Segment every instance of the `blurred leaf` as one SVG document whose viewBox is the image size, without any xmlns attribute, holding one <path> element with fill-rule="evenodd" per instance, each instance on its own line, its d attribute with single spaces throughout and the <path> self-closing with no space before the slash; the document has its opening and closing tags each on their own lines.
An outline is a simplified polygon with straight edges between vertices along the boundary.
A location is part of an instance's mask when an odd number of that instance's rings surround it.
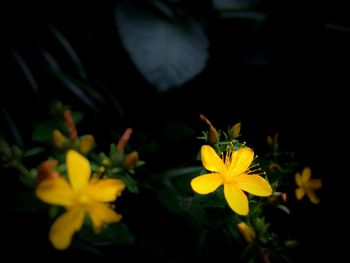
<svg viewBox="0 0 350 263">
<path fill-rule="evenodd" d="M 14 138 L 17 145 L 22 146 L 23 146 L 23 142 L 22 137 L 13 119 L 10 115 L 6 109 L 2 108 L 1 107 L 1 111 L 7 123 Z"/>
<path fill-rule="evenodd" d="M 289 208 L 283 205 L 279 204 L 278 203 L 277 208 L 278 208 L 285 212 L 285 213 L 290 214 L 290 212 Z"/>
<path fill-rule="evenodd" d="M 120 151 L 115 144 L 110 144 L 110 150 L 109 154 L 110 158 L 110 161 L 112 165 L 117 165 L 121 164 L 124 158 L 124 156 L 123 152 Z"/>
<path fill-rule="evenodd" d="M 133 193 L 137 193 L 139 192 L 136 181 L 129 175 L 125 173 L 121 176 L 120 177 L 124 182 L 128 190 Z"/>
<path fill-rule="evenodd" d="M 21 192 L 15 194 L 12 199 L 8 200 L 9 201 L 8 206 L 10 209 L 20 211 L 26 211 L 31 212 L 45 207 L 46 205 L 37 198 L 34 194 L 34 192 Z"/>
<path fill-rule="evenodd" d="M 52 74 L 60 80 L 61 80 L 64 85 L 74 94 L 75 94 L 77 98 L 78 98 L 88 106 L 91 108 L 95 108 L 95 104 L 94 103 L 91 99 L 84 91 L 78 83 L 72 78 L 63 72 L 53 71 Z"/>
<path fill-rule="evenodd" d="M 227 228 L 232 237 L 236 240 L 240 240 L 241 237 L 237 227 L 237 225 L 240 221 L 239 222 L 236 216 L 231 215 L 229 216 L 228 217 L 227 224 Z"/>
<path fill-rule="evenodd" d="M 164 15 L 171 18 L 175 17 L 175 13 L 174 12 L 168 4 L 167 6 L 167 3 L 161 0 L 152 0 L 151 3 L 154 6 Z"/>
<path fill-rule="evenodd" d="M 35 177 L 29 176 L 26 174 L 21 174 L 19 178 L 22 183 L 30 187 L 35 187 L 36 181 Z"/>
<path fill-rule="evenodd" d="M 262 0 L 212 0 L 212 1 L 214 8 L 218 10 L 218 11 L 227 10 L 236 10 L 236 11 L 248 9 L 258 5 L 259 4 L 261 4 Z"/>
<path fill-rule="evenodd" d="M 48 142 L 52 141 L 52 134 L 55 129 L 57 129 L 57 122 L 55 121 L 46 121 L 48 122 L 43 122 L 38 124 L 34 129 L 32 136 L 32 140 L 38 142 Z"/>
<path fill-rule="evenodd" d="M 163 128 L 162 129 L 162 134 L 164 134 L 171 140 L 180 142 L 194 135 L 196 133 L 195 132 L 191 126 L 182 121 L 169 121 L 165 123 Z"/>
<path fill-rule="evenodd" d="M 105 261 L 112 261 L 112 258 L 108 255 L 101 249 L 97 248 L 96 246 L 84 243 L 74 238 L 71 247 L 71 249 L 73 249 L 77 250 L 85 255 L 87 254 L 95 256 L 97 256 L 100 260 Z"/>
<path fill-rule="evenodd" d="M 162 178 L 165 179 L 171 179 L 177 177 L 184 176 L 190 174 L 194 174 L 199 175 L 202 169 L 202 167 L 198 166 L 188 166 L 190 167 L 177 168 L 168 170 L 162 174 Z"/>
<path fill-rule="evenodd" d="M 220 15 L 224 18 L 233 18 L 244 19 L 248 19 L 253 20 L 257 22 L 263 22 L 267 20 L 267 16 L 265 13 L 254 11 L 245 11 L 239 12 L 233 11 L 235 12 L 225 12 Z"/>
<path fill-rule="evenodd" d="M 124 46 L 129 53 L 132 60 L 141 73 L 150 83 L 154 85 L 161 91 L 165 91 L 172 87 L 180 86 L 192 78 L 204 69 L 208 55 L 207 49 L 209 44 L 203 29 L 199 23 L 189 18 L 185 19 L 173 18 L 163 19 L 152 12 L 144 6 L 138 5 L 126 1 L 122 1 L 118 3 L 116 11 L 116 22 L 121 40 Z"/>
<path fill-rule="evenodd" d="M 50 218 L 56 218 L 61 211 L 62 213 L 62 208 L 61 208 L 58 206 L 56 206 L 52 205 L 51 207 L 50 205 L 49 212 L 48 211 Z"/>
<path fill-rule="evenodd" d="M 36 147 L 25 151 L 23 157 L 31 157 L 39 154 L 45 152 L 45 148 L 40 147 Z"/>
<path fill-rule="evenodd" d="M 49 70 L 50 73 L 57 78 L 74 94 L 82 101 L 91 108 L 95 108 L 95 106 L 92 100 L 85 93 L 75 80 L 63 72 L 61 68 L 55 58 L 48 52 L 44 50 L 41 50 L 42 55 L 48 65 L 50 66 L 51 70 Z"/>
<path fill-rule="evenodd" d="M 129 244 L 133 242 L 134 238 L 132 234 L 130 233 L 128 228 L 125 224 L 121 223 L 112 223 L 114 224 L 109 224 L 104 228 L 103 229 L 101 233 L 96 234 L 90 229 L 92 228 L 84 228 L 79 232 L 79 236 L 85 240 L 89 241 L 94 245 L 98 246 L 113 245 Z"/>
<path fill-rule="evenodd" d="M 83 119 L 84 117 L 84 113 L 82 112 L 73 112 L 72 114 L 75 124 L 79 124 Z"/>
<path fill-rule="evenodd" d="M 13 49 L 11 49 L 13 55 L 17 63 L 21 69 L 35 94 L 38 99 L 40 99 L 40 95 L 38 85 L 34 77 L 27 64 L 21 56 Z"/>
<path fill-rule="evenodd" d="M 83 79 L 87 79 L 87 75 L 78 56 L 76 52 L 69 42 L 60 31 L 59 31 L 54 27 L 50 25 L 48 25 L 48 27 L 55 37 L 65 50 L 70 57 L 71 59 L 74 63 L 80 75 Z"/>
<path fill-rule="evenodd" d="M 168 188 L 164 188 L 156 191 L 154 191 L 159 201 L 170 213 L 177 214 L 181 214 L 182 210 L 179 205 L 179 197 L 174 190 Z"/>
<path fill-rule="evenodd" d="M 179 204 L 182 209 L 189 215 L 202 224 L 206 224 L 208 223 L 208 219 L 206 214 L 203 208 L 197 200 L 194 199 L 196 198 L 182 198 Z"/>
<path fill-rule="evenodd" d="M 270 224 L 265 222 L 265 218 L 263 217 L 261 218 L 257 218 L 255 222 L 255 228 L 258 237 L 261 242 L 266 243 L 268 242 L 268 229 Z"/>
<path fill-rule="evenodd" d="M 56 71 L 60 71 L 61 69 L 58 63 L 50 53 L 44 50 L 40 49 L 41 51 L 41 53 L 44 59 L 48 65 L 51 69 L 51 70 Z"/>
</svg>

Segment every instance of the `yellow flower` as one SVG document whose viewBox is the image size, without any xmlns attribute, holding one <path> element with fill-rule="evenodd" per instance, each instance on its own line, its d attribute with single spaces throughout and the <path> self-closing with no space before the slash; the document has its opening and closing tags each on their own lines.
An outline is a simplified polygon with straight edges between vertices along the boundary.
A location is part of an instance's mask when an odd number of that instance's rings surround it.
<svg viewBox="0 0 350 263">
<path fill-rule="evenodd" d="M 302 174 L 298 173 L 295 174 L 295 181 L 298 186 L 298 187 L 295 191 L 296 199 L 301 200 L 304 196 L 306 192 L 306 194 L 312 203 L 317 204 L 321 201 L 319 199 L 316 195 L 314 191 L 319 189 L 323 186 L 322 185 L 321 179 L 314 179 L 310 180 L 311 176 L 311 170 L 309 167 L 305 167 L 302 172 Z"/>
<path fill-rule="evenodd" d="M 269 183 L 265 179 L 249 170 L 249 168 L 254 158 L 254 152 L 248 147 L 242 147 L 235 151 L 227 153 L 225 158 L 221 159 L 212 147 L 208 145 L 201 146 L 201 157 L 203 165 L 206 170 L 213 172 L 196 177 L 191 182 L 192 189 L 199 194 L 207 194 L 215 191 L 219 186 L 224 185 L 224 194 L 226 200 L 233 211 L 240 215 L 247 215 L 249 211 L 249 206 L 247 196 L 243 191 L 259 196 L 270 196 L 272 193 L 272 189 Z"/>
<path fill-rule="evenodd" d="M 89 161 L 77 152 L 73 150 L 68 150 L 66 158 L 69 182 L 62 176 L 55 178 L 50 178 L 43 181 L 39 184 L 36 190 L 37 197 L 48 204 L 63 206 L 68 210 L 59 217 L 53 224 L 50 229 L 49 238 L 51 242 L 56 249 L 63 250 L 68 247 L 75 232 L 80 230 L 83 224 L 85 215 L 89 216 L 92 222 L 94 231 L 99 232 L 105 223 L 120 222 L 121 216 L 111 209 L 107 202 L 115 201 L 117 197 L 126 186 L 121 180 L 113 179 L 95 180 L 89 180 L 91 171 Z"/>
</svg>

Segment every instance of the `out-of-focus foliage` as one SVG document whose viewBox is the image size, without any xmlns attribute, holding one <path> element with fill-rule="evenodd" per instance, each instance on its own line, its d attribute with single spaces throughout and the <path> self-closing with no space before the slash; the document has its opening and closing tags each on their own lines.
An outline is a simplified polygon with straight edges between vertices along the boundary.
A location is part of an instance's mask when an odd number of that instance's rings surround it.
<svg viewBox="0 0 350 263">
<path fill-rule="evenodd" d="M 171 8 L 166 2 L 158 1 L 154 1 L 153 6 L 151 3 L 137 4 L 132 1 L 120 1 L 117 6 L 116 13 L 116 21 L 119 34 L 124 45 L 138 69 L 147 80 L 161 91 L 164 91 L 170 88 L 179 86 L 191 79 L 205 68 L 208 57 L 208 40 L 201 25 L 193 19 Z"/>
</svg>

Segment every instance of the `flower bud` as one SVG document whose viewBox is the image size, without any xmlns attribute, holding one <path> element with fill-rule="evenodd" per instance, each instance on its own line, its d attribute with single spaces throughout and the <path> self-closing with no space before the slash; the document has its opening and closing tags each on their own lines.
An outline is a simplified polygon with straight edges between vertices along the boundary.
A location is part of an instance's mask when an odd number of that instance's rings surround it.
<svg viewBox="0 0 350 263">
<path fill-rule="evenodd" d="M 123 167 L 129 171 L 132 172 L 136 167 L 136 165 L 139 159 L 138 153 L 137 151 L 133 151 L 127 155 L 126 156 L 123 161 Z"/>
<path fill-rule="evenodd" d="M 255 233 L 253 229 L 250 226 L 243 222 L 239 222 L 241 223 L 237 224 L 237 227 L 240 233 L 246 242 L 249 243 L 253 242 L 253 241 L 255 238 Z"/>
<path fill-rule="evenodd" d="M 65 146 L 67 142 L 67 138 L 58 130 L 54 130 L 52 135 L 53 139 L 54 146 L 59 149 L 61 149 Z"/>
<path fill-rule="evenodd" d="M 95 141 L 93 136 L 91 135 L 84 135 L 86 136 L 82 136 L 79 143 L 79 150 L 82 154 L 86 154 L 90 152 L 92 150 Z"/>
<path fill-rule="evenodd" d="M 60 177 L 59 176 L 59 175 L 55 170 L 55 168 L 58 163 L 58 161 L 56 160 L 49 160 L 42 162 L 38 167 L 38 174 L 36 180 L 37 185 L 42 181 L 46 179 L 51 179 Z"/>
</svg>

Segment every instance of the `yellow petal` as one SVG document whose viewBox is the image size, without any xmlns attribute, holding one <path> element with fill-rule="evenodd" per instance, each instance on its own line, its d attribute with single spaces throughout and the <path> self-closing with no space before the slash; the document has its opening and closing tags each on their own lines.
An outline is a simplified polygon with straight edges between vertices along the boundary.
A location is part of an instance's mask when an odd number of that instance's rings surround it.
<svg viewBox="0 0 350 263">
<path fill-rule="evenodd" d="M 314 204 L 319 204 L 320 200 L 313 191 L 309 190 L 307 191 L 306 192 L 306 193 L 310 201 Z"/>
<path fill-rule="evenodd" d="M 51 178 L 43 180 L 37 187 L 36 190 L 36 194 L 39 199 L 49 204 L 56 205 L 68 206 L 72 205 L 73 201 L 73 197 L 74 193 L 72 189 L 66 179 L 61 176 L 60 176 L 56 178 Z"/>
<path fill-rule="evenodd" d="M 99 180 L 93 183 L 89 184 L 87 189 L 88 193 L 88 194 L 92 200 L 103 202 L 110 202 L 115 201 L 117 197 L 125 187 L 125 185 L 123 181 L 118 179 L 106 179 L 102 180 Z"/>
<path fill-rule="evenodd" d="M 307 188 L 312 190 L 316 190 L 321 188 L 322 187 L 322 183 L 321 179 L 313 179 L 309 181 L 308 181 L 305 186 Z"/>
<path fill-rule="evenodd" d="M 79 190 L 79 189 L 88 184 L 89 179 L 91 170 L 90 169 L 90 164 L 88 160 L 83 156 L 77 152 L 73 150 L 69 150 L 66 157 L 67 167 L 69 179 L 72 186 L 75 191 Z"/>
<path fill-rule="evenodd" d="M 90 205 L 87 208 L 88 213 L 92 221 L 94 230 L 95 232 L 99 232 L 103 226 L 104 224 L 118 222 L 120 221 L 122 216 L 114 211 L 106 204 L 99 202 L 95 202 Z"/>
<path fill-rule="evenodd" d="M 300 173 L 296 173 L 295 176 L 295 180 L 296 184 L 300 187 L 302 187 L 303 183 L 303 181 L 302 177 Z"/>
<path fill-rule="evenodd" d="M 207 174 L 199 176 L 191 180 L 191 186 L 194 191 L 199 194 L 207 194 L 212 192 L 216 190 L 222 183 L 222 179 L 219 173 L 212 173 L 211 174 Z"/>
<path fill-rule="evenodd" d="M 240 189 L 257 196 L 270 196 L 272 193 L 272 189 L 270 185 L 265 179 L 258 175 L 240 175 L 234 178 L 236 179 L 234 180 Z"/>
<path fill-rule="evenodd" d="M 233 184 L 225 184 L 224 187 L 224 192 L 225 198 L 229 205 L 231 209 L 235 212 L 240 215 L 248 215 L 249 210 L 249 206 L 247 197 L 243 191 L 238 188 Z"/>
<path fill-rule="evenodd" d="M 212 147 L 208 145 L 203 145 L 201 148 L 201 159 L 204 167 L 209 171 L 223 173 L 226 171 L 226 168 L 221 158 L 220 158 Z"/>
<path fill-rule="evenodd" d="M 302 188 L 297 188 L 295 191 L 295 193 L 297 200 L 301 200 L 305 194 L 305 190 Z"/>
<path fill-rule="evenodd" d="M 84 218 L 84 210 L 80 207 L 74 207 L 59 217 L 53 224 L 50 229 L 49 238 L 54 247 L 59 250 L 63 250 L 67 248 L 71 243 L 72 238 L 75 232 L 80 230 L 82 226 Z"/>
<path fill-rule="evenodd" d="M 232 158 L 229 169 L 229 175 L 236 176 L 242 174 L 247 171 L 254 158 L 254 152 L 248 147 L 242 147 L 232 153 Z"/>
<path fill-rule="evenodd" d="M 311 176 L 311 169 L 309 167 L 305 167 L 302 172 L 302 179 L 304 183 L 308 182 Z"/>
</svg>

